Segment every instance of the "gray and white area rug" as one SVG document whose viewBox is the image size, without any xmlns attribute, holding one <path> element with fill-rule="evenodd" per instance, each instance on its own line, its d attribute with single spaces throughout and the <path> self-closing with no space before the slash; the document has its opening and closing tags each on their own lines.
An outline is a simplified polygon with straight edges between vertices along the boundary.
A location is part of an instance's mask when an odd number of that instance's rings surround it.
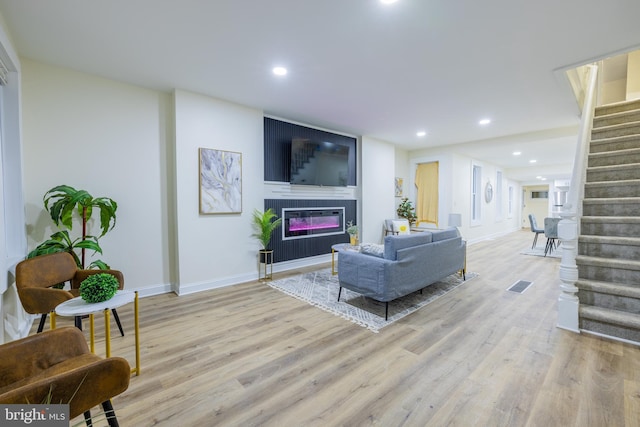
<svg viewBox="0 0 640 427">
<path fill-rule="evenodd" d="M 478 276 L 478 273 L 466 272 L 466 281 L 458 274 L 454 274 L 425 288 L 422 293 L 418 291 L 390 302 L 388 320 L 384 319 L 385 309 L 385 303 L 376 301 L 346 289 L 342 290 L 340 301 L 337 300 L 339 289 L 338 275 L 332 275 L 330 268 L 267 282 L 271 287 L 366 328 L 376 333 L 382 328 L 412 313 Z"/>
<path fill-rule="evenodd" d="M 539 245 L 533 248 L 529 247 L 522 250 L 520 253 L 526 255 L 530 255 L 534 256 L 545 257 L 544 251 L 545 247 Z M 546 258 L 561 258 L 562 254 L 562 247 L 556 248 L 546 254 Z"/>
</svg>

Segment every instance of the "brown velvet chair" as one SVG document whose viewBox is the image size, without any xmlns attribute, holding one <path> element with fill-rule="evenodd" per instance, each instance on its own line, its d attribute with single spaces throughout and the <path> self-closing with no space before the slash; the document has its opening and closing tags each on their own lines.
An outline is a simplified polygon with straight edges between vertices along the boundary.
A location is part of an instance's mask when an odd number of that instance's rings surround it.
<svg viewBox="0 0 640 427">
<path fill-rule="evenodd" d="M 74 327 L 64 327 L 0 345 L 0 404 L 31 404 L 60 403 L 69 404 L 70 417 L 74 418 L 84 413 L 87 425 L 91 425 L 91 416 L 90 409 L 101 404 L 110 426 L 119 426 L 110 399 L 128 389 L 131 372 L 128 362 L 120 357 L 103 358 L 90 352 L 83 333 Z"/>
<path fill-rule="evenodd" d="M 65 251 L 36 257 L 24 260 L 16 265 L 16 285 L 19 297 L 26 312 L 33 314 L 42 314 L 37 332 L 42 332 L 46 320 L 47 314 L 55 310 L 56 306 L 63 302 L 78 296 L 81 282 L 90 275 L 100 273 L 111 273 L 118 279 L 120 289 L 124 289 L 124 281 L 123 274 L 117 270 L 79 270 L 73 256 Z M 52 286 L 69 281 L 71 285 L 71 290 L 57 289 Z M 120 332 L 124 335 L 120 320 L 114 308 L 113 313 Z M 82 326 L 80 318 L 76 318 L 76 324 L 81 330 Z"/>
</svg>

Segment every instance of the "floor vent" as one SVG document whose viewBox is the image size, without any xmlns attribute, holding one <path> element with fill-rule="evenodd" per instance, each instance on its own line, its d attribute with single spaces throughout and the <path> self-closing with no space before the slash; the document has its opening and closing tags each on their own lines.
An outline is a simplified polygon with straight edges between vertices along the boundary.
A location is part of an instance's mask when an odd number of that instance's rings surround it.
<svg viewBox="0 0 640 427">
<path fill-rule="evenodd" d="M 515 282 L 512 286 L 508 288 L 508 291 L 510 291 L 518 293 L 524 293 L 532 284 L 533 283 L 529 281 L 519 280 L 519 281 Z"/>
</svg>

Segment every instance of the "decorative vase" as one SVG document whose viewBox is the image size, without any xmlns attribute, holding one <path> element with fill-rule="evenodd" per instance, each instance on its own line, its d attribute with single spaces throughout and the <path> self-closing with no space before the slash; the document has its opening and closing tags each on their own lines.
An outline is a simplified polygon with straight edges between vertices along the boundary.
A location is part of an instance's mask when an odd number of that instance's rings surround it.
<svg viewBox="0 0 640 427">
<path fill-rule="evenodd" d="M 358 240 L 357 235 L 350 235 L 350 244 L 353 246 L 357 246 L 358 242 Z"/>
</svg>

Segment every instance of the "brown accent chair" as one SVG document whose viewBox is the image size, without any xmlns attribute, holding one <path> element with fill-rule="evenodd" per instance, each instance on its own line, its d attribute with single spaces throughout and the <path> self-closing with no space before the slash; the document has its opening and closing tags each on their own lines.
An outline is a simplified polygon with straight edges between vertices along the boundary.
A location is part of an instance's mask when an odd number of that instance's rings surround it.
<svg viewBox="0 0 640 427">
<path fill-rule="evenodd" d="M 91 426 L 91 416 L 90 409 L 101 404 L 110 426 L 117 427 L 118 423 L 110 399 L 128 389 L 131 372 L 130 367 L 126 359 L 119 357 L 102 358 L 90 352 L 83 333 L 75 327 L 64 327 L 0 345 L 0 404 L 34 404 L 57 403 L 69 404 L 70 417 L 72 419 L 84 413 L 86 424 Z"/>
<path fill-rule="evenodd" d="M 79 270 L 72 255 L 66 252 L 61 252 L 36 257 L 24 260 L 16 265 L 16 285 L 19 297 L 26 312 L 33 314 L 42 314 L 37 333 L 42 331 L 46 320 L 47 314 L 53 311 L 61 303 L 78 296 L 81 282 L 90 275 L 100 273 L 107 273 L 112 274 L 118 279 L 120 291 L 124 288 L 124 281 L 123 274 L 117 270 Z M 52 286 L 69 281 L 71 285 L 71 290 L 57 289 Z M 113 314 L 120 332 L 125 335 L 115 308 Z M 76 324 L 81 330 L 82 326 L 80 318 L 76 318 Z"/>
</svg>

